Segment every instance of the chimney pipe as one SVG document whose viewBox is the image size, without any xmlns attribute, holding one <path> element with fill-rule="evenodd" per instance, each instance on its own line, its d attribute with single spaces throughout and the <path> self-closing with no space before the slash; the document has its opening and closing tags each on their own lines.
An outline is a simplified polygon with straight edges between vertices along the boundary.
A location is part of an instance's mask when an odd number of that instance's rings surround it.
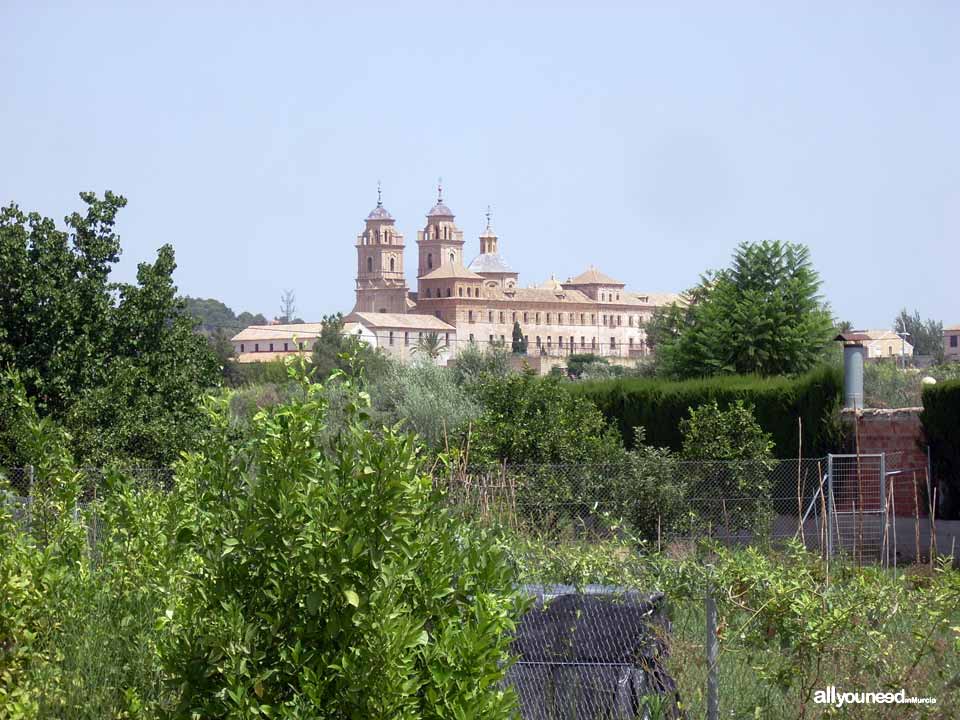
<svg viewBox="0 0 960 720">
<path fill-rule="evenodd" d="M 864 400 L 864 345 L 858 342 L 851 343 L 844 343 L 844 407 L 848 409 L 862 409 Z"/>
</svg>

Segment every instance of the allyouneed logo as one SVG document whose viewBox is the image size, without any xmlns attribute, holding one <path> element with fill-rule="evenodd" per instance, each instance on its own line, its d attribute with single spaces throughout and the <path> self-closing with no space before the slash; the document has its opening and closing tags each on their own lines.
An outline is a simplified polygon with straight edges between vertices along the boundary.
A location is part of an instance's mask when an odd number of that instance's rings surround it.
<svg viewBox="0 0 960 720">
<path fill-rule="evenodd" d="M 828 704 L 840 709 L 843 705 L 864 704 L 936 704 L 936 698 L 929 698 L 907 697 L 905 689 L 901 689 L 897 692 L 841 692 L 834 686 L 829 686 L 825 689 L 815 691 L 813 701 L 818 704 Z"/>
</svg>

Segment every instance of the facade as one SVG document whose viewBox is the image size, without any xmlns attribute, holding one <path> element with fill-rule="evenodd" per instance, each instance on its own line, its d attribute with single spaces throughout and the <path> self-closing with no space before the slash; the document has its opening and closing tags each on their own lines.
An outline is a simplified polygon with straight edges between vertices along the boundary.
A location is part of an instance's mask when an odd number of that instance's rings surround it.
<svg viewBox="0 0 960 720">
<path fill-rule="evenodd" d="M 960 361 L 960 325 L 956 325 L 944 328 L 943 335 L 944 356 L 946 360 Z"/>
<path fill-rule="evenodd" d="M 895 332 L 890 330 L 854 330 L 853 333 L 861 337 L 861 341 L 866 351 L 866 359 L 895 358 L 905 357 L 912 358 L 913 354 L 913 345 Z"/>
<path fill-rule="evenodd" d="M 514 323 L 519 323 L 528 345 L 528 354 L 563 355 L 587 352 L 607 356 L 639 358 L 647 354 L 644 325 L 657 308 L 680 300 L 676 294 L 639 293 L 627 289 L 623 283 L 592 267 L 564 283 L 554 279 L 539 285 L 520 287 L 518 275 L 500 254 L 499 239 L 490 224 L 489 211 L 485 230 L 479 237 L 479 253 L 468 265 L 465 261 L 465 240 L 438 187 L 437 202 L 427 215 L 425 227 L 417 233 L 418 280 L 416 293 L 408 291 L 402 278 L 404 244 L 381 200 L 367 218 L 364 230 L 358 238 L 356 302 L 348 321 L 363 315 L 370 324 L 378 314 L 395 314 L 401 291 L 405 293 L 405 313 L 411 316 L 436 318 L 452 328 L 453 355 L 466 344 L 511 346 Z"/>
</svg>

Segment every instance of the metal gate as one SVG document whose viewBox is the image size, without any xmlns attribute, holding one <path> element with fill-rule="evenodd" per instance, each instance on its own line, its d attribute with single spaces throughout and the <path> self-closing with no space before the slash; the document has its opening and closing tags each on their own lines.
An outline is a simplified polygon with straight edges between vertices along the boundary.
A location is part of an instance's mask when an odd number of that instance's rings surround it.
<svg viewBox="0 0 960 720">
<path fill-rule="evenodd" d="M 856 553 L 859 557 L 870 556 L 879 558 L 883 552 L 883 534 L 886 517 L 886 459 L 884 453 L 872 454 L 828 454 L 826 485 L 827 511 L 827 550 L 829 555 L 840 553 Z"/>
</svg>

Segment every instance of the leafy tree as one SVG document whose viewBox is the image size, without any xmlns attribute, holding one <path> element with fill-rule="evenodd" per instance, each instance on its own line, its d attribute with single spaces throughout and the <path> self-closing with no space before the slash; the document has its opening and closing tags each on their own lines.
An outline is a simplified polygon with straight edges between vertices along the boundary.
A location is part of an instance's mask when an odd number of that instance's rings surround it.
<svg viewBox="0 0 960 720">
<path fill-rule="evenodd" d="M 527 347 L 528 343 L 520 326 L 519 321 L 515 321 L 513 326 L 511 351 L 515 354 L 524 355 L 527 353 Z"/>
<path fill-rule="evenodd" d="M 483 411 L 472 425 L 470 444 L 472 458 L 481 463 L 507 463 L 515 465 L 557 465 L 602 464 L 610 461 L 611 453 L 622 448 L 619 436 L 592 402 L 568 394 L 560 380 L 548 377 L 541 379 L 530 371 L 488 381 L 477 386 L 477 392 Z"/>
<path fill-rule="evenodd" d="M 443 343 L 440 339 L 439 334 L 435 332 L 430 332 L 420 338 L 414 348 L 414 352 L 419 354 L 434 361 L 440 357 L 443 351 L 444 347 Z"/>
<path fill-rule="evenodd" d="M 931 319 L 922 320 L 919 311 L 915 310 L 912 316 L 904 307 L 893 322 L 893 331 L 900 333 L 905 332 L 909 334 L 907 341 L 913 345 L 913 355 L 918 356 L 931 356 L 937 364 L 944 362 L 943 331 L 942 322 Z"/>
<path fill-rule="evenodd" d="M 470 343 L 461 349 L 451 366 L 452 375 L 456 384 L 472 389 L 487 382 L 495 382 L 514 372 L 510 362 L 509 352 L 501 346 L 495 344 L 481 347 L 476 344 Z"/>
<path fill-rule="evenodd" d="M 328 420 L 324 391 L 320 384 L 303 384 L 304 398 L 265 410 L 254 419 L 249 441 L 233 442 L 222 412 L 210 417 L 215 429 L 200 454 L 192 456 L 181 469 L 180 488 L 196 516 L 178 530 L 177 539 L 196 554 L 193 566 L 183 576 L 184 592 L 165 626 L 170 640 L 162 645 L 163 657 L 182 696 L 177 717 L 243 717 L 408 719 L 457 717 L 514 718 L 515 696 L 500 684 L 507 670 L 512 628 L 523 607 L 504 548 L 491 533 L 454 520 L 433 488 L 430 476 L 424 473 L 413 436 L 390 428 L 373 435 L 362 396 L 347 382 L 346 425 L 327 452 L 318 438 Z"/>
<path fill-rule="evenodd" d="M 268 321 L 262 314 L 252 314 L 245 311 L 236 316 L 233 310 L 222 302 L 212 298 L 198 298 L 187 296 L 182 298 L 184 305 L 184 313 L 195 319 L 197 330 L 204 334 L 212 334 L 221 331 L 230 336 L 251 325 L 266 325 Z"/>
<path fill-rule="evenodd" d="M 373 383 L 388 372 L 391 362 L 381 350 L 371 347 L 357 337 L 344 333 L 344 323 L 342 314 L 337 314 L 323 317 L 320 335 L 314 345 L 312 356 L 313 375 L 318 378 L 326 378 L 336 370 L 345 371 L 350 370 L 351 362 L 356 362 L 364 368 L 366 378 Z"/>
<path fill-rule="evenodd" d="M 82 461 L 100 463 L 112 457 L 150 464 L 166 464 L 194 442 L 202 427 L 198 397 L 218 379 L 216 359 L 204 339 L 194 334 L 172 280 L 175 265 L 173 250 L 168 244 L 159 249 L 156 262 L 139 264 L 136 284 L 110 283 L 109 275 L 120 254 L 120 241 L 114 230 L 115 216 L 127 201 L 109 191 L 101 200 L 92 193 L 80 193 L 87 210 L 66 217 L 67 231 L 59 230 L 51 219 L 33 213 L 26 215 L 15 204 L 0 210 L 0 273 L 5 279 L 0 290 L 0 363 L 18 371 L 28 396 L 34 400 L 39 414 L 62 424 L 73 435 L 73 449 Z"/>
<path fill-rule="evenodd" d="M 585 369 L 596 364 L 609 365 L 608 361 L 601 356 L 591 353 L 583 353 L 579 354 L 573 354 L 568 357 L 567 362 L 567 370 L 573 377 L 578 378 L 582 376 Z"/>
<path fill-rule="evenodd" d="M 705 278 L 690 301 L 687 314 L 675 339 L 659 339 L 662 365 L 668 374 L 680 377 L 694 377 L 721 374 L 757 374 L 762 375 L 795 374 L 809 369 L 819 361 L 831 337 L 832 321 L 830 311 L 819 296 L 820 278 L 812 267 L 806 246 L 778 241 L 766 241 L 759 243 L 743 243 L 737 248 L 731 268 Z"/>
</svg>

